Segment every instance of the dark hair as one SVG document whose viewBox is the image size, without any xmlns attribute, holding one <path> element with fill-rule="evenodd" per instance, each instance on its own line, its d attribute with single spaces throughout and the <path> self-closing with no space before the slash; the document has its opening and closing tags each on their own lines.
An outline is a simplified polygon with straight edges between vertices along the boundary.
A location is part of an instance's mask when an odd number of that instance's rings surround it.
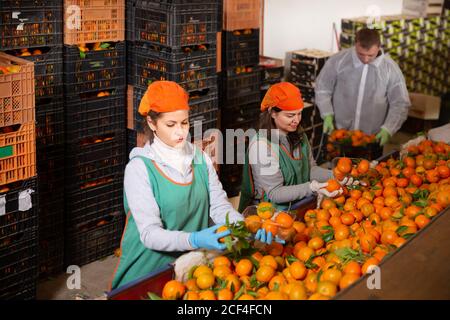
<svg viewBox="0 0 450 320">
<path fill-rule="evenodd" d="M 272 116 L 272 112 L 278 113 L 282 110 L 277 107 L 273 107 L 271 110 L 267 110 L 260 115 L 258 128 L 259 130 L 263 129 L 267 129 L 267 139 L 271 142 L 271 129 L 277 129 L 276 125 Z M 290 146 L 291 154 L 294 149 L 300 145 L 303 139 L 304 130 L 300 124 L 298 125 L 297 131 L 288 133 L 287 138 Z"/>
<path fill-rule="evenodd" d="M 149 126 L 147 122 L 147 117 L 142 117 L 142 127 L 144 134 L 147 138 L 149 143 L 152 144 L 154 139 L 154 133 Z M 162 113 L 160 113 L 153 111 L 149 111 L 147 116 L 149 116 L 154 123 L 156 123 L 157 119 L 161 117 Z"/>
<path fill-rule="evenodd" d="M 373 47 L 375 45 L 380 46 L 381 44 L 379 32 L 375 29 L 372 29 L 364 28 L 357 31 L 355 40 L 359 45 L 365 49 L 369 49 Z"/>
</svg>

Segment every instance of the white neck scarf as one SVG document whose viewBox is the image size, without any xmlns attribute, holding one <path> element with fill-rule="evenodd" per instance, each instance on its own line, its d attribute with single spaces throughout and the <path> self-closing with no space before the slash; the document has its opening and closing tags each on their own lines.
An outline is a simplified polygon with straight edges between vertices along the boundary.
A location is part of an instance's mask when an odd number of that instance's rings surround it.
<svg viewBox="0 0 450 320">
<path fill-rule="evenodd" d="M 159 157 L 162 160 L 168 165 L 180 172 L 181 174 L 185 174 L 186 168 L 186 147 L 180 148 L 175 148 L 169 146 L 163 142 L 155 135 L 154 140 L 152 144 L 152 148 Z"/>
</svg>

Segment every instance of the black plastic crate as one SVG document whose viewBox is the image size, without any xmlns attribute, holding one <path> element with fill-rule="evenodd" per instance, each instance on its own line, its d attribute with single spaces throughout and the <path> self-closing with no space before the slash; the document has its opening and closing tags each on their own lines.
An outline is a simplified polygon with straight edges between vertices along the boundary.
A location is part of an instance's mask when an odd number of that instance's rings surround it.
<svg viewBox="0 0 450 320">
<path fill-rule="evenodd" d="M 149 50 L 148 48 L 135 45 L 133 49 L 133 64 L 132 71 L 134 74 L 133 85 L 143 88 L 147 88 L 150 83 L 157 80 L 167 80 L 174 81 L 181 85 L 188 92 L 216 86 L 217 82 L 216 69 L 216 55 L 214 51 L 209 51 L 205 54 L 201 56 L 178 59 L 173 59 L 166 52 Z"/>
<path fill-rule="evenodd" d="M 58 145 L 42 146 L 39 148 L 37 148 L 37 164 L 38 178 L 52 183 L 54 180 L 59 181 L 63 176 L 61 174 L 64 169 L 64 162 L 65 148 L 64 144 Z M 44 183 L 39 185 L 39 189 L 44 191 L 51 192 L 53 189 L 51 184 Z M 38 177 L 43 177 L 41 179 Z"/>
<path fill-rule="evenodd" d="M 319 146 L 321 142 L 322 141 L 322 145 L 324 140 L 325 142 L 325 138 L 322 140 L 322 136 L 323 132 L 323 126 L 321 125 L 316 125 L 314 128 L 313 132 L 313 136 L 311 145 L 313 148 Z"/>
<path fill-rule="evenodd" d="M 359 158 L 363 158 L 370 161 L 375 160 L 381 157 L 383 153 L 383 147 L 376 142 L 370 143 L 364 146 L 354 147 L 351 144 L 336 142 L 332 142 L 333 147 L 335 151 L 333 158 L 336 154 L 341 157 Z M 326 152 L 326 146 L 328 142 L 327 136 L 325 136 L 323 144 L 324 152 Z M 328 157 L 327 161 L 333 159 Z"/>
<path fill-rule="evenodd" d="M 64 131 L 65 133 L 64 122 L 64 108 L 62 103 L 57 103 L 53 105 L 48 105 L 48 110 L 36 112 L 36 146 L 37 150 L 50 146 L 63 144 L 65 142 L 65 138 Z M 39 163 L 39 154 L 37 160 Z"/>
<path fill-rule="evenodd" d="M 62 234 L 64 225 L 64 188 L 60 187 L 64 185 L 64 169 L 59 172 L 62 178 L 58 179 L 53 178 L 52 180 L 42 182 L 46 184 L 45 190 L 39 190 L 39 226 L 40 236 L 45 237 L 53 236 Z"/>
<path fill-rule="evenodd" d="M 72 226 L 82 224 L 90 220 L 105 218 L 112 214 L 119 214 L 123 212 L 123 172 L 112 175 L 113 181 L 83 189 L 75 193 L 66 194 L 65 213 L 66 211 L 65 222 L 66 226 Z"/>
<path fill-rule="evenodd" d="M 230 125 L 235 126 L 240 124 L 238 123 L 245 123 L 251 121 L 258 121 L 260 114 L 261 114 L 259 104 L 247 104 L 249 105 L 244 105 L 237 107 L 232 108 L 228 110 L 222 114 L 222 128 L 226 128 Z"/>
<path fill-rule="evenodd" d="M 34 62 L 35 80 L 35 95 L 36 99 L 57 94 L 58 92 L 55 87 L 63 87 L 63 58 L 62 45 L 51 47 L 41 47 L 30 49 L 29 52 L 33 55 L 27 56 L 21 56 L 21 50 L 14 50 L 8 51 L 5 53 Z M 35 54 L 36 50 L 40 50 L 41 54 Z"/>
<path fill-rule="evenodd" d="M 326 150 L 322 145 L 322 148 L 318 147 L 313 148 L 312 150 L 314 159 L 315 159 L 317 165 L 320 165 L 326 162 L 327 162 L 326 155 Z"/>
<path fill-rule="evenodd" d="M 315 92 L 314 88 L 306 86 L 305 86 L 301 83 L 293 82 L 294 86 L 295 84 L 299 89 L 301 93 L 303 101 L 314 104 L 315 98 Z"/>
<path fill-rule="evenodd" d="M 244 96 L 231 98 L 224 99 L 222 105 L 223 108 L 228 109 L 240 106 L 254 103 L 255 104 L 260 104 L 261 100 L 260 99 L 260 93 L 261 92 L 257 91 Z"/>
<path fill-rule="evenodd" d="M 127 14 L 129 25 L 128 39 L 132 41 L 143 41 L 154 44 L 172 47 L 179 47 L 198 44 L 211 43 L 216 43 L 216 33 L 219 29 L 217 24 L 219 7 L 218 1 L 198 2 L 194 2 L 186 0 L 180 1 L 155 1 L 135 0 L 133 5 L 127 8 Z"/>
<path fill-rule="evenodd" d="M 313 124 L 313 121 L 314 107 L 312 106 L 308 107 L 305 107 L 302 111 L 301 117 L 301 121 L 300 123 L 303 128 L 306 129 L 310 128 Z"/>
<path fill-rule="evenodd" d="M 62 1 L 47 2 L 44 7 L 41 0 L 39 0 L 35 6 L 34 1 L 8 1 L 2 1 L 2 6 L 0 10 L 0 49 L 5 50 L 46 46 L 58 46 L 63 44 L 63 5 Z"/>
<path fill-rule="evenodd" d="M 141 131 L 143 131 L 143 118 L 139 113 L 138 111 L 140 103 L 146 91 L 147 90 L 145 90 L 139 87 L 135 86 L 133 88 L 133 112 L 134 126 L 134 130 Z"/>
<path fill-rule="evenodd" d="M 247 30 L 223 31 L 222 35 L 223 39 L 222 46 L 223 50 L 222 55 L 222 64 L 225 69 L 235 67 L 257 65 L 259 64 L 259 29 L 249 29 Z"/>
<path fill-rule="evenodd" d="M 236 130 L 234 131 L 241 130 L 242 130 L 245 135 L 243 137 L 239 137 L 239 140 L 237 140 L 234 144 L 235 147 L 239 146 L 243 144 L 247 144 L 249 140 L 249 135 L 256 133 L 256 129 L 258 125 L 259 119 L 259 117 L 243 121 L 229 123 L 227 124 L 222 121 L 221 125 L 221 129 L 224 134 L 224 136 L 225 144 L 229 144 L 232 142 L 228 142 L 227 138 L 226 137 L 227 129 Z M 238 139 L 238 138 L 235 137 L 235 139 Z"/>
<path fill-rule="evenodd" d="M 299 78 L 300 79 L 315 80 L 319 74 L 321 70 L 321 66 L 320 68 L 319 65 L 309 64 L 299 62 L 296 60 L 291 60 L 291 75 Z"/>
<path fill-rule="evenodd" d="M 199 119 L 190 123 L 190 134 L 191 140 L 198 140 L 202 139 L 202 138 L 208 130 L 213 129 L 218 129 L 218 110 L 214 110 L 207 113 L 205 113 L 202 117 L 202 119 Z M 201 120 L 201 122 L 197 121 Z"/>
<path fill-rule="evenodd" d="M 127 44 L 127 80 L 130 85 L 136 82 L 135 77 L 137 76 L 136 72 L 137 58 L 136 52 L 145 58 L 149 53 L 154 56 L 168 61 L 185 61 L 190 59 L 212 57 L 216 55 L 216 43 L 187 46 L 180 48 L 176 48 L 153 45 L 143 42 L 129 42 Z"/>
<path fill-rule="evenodd" d="M 218 5 L 217 20 L 217 30 L 218 32 L 222 30 L 223 26 L 223 13 L 224 15 L 223 6 L 223 1 L 218 1 Z"/>
<path fill-rule="evenodd" d="M 126 157 L 125 153 L 126 149 L 125 130 L 121 132 L 115 132 L 102 136 L 96 136 L 89 139 L 84 139 L 77 143 L 66 144 L 65 166 L 66 172 L 65 176 L 66 196 L 70 193 L 74 193 L 89 189 L 89 188 L 109 183 L 122 177 L 126 161 Z"/>
<path fill-rule="evenodd" d="M 319 124 L 323 124 L 323 119 L 321 118 L 320 111 L 316 105 L 314 105 L 314 111 L 313 124 L 315 125 Z"/>
<path fill-rule="evenodd" d="M 202 115 L 213 110 L 218 110 L 219 104 L 218 100 L 218 96 L 215 92 L 213 94 L 202 97 L 197 100 L 191 100 L 189 104 L 190 106 L 190 113 L 189 111 L 190 121 L 191 121 L 197 117 Z"/>
<path fill-rule="evenodd" d="M 124 40 L 120 42 L 107 42 L 108 47 L 100 50 L 94 50 L 93 44 L 85 44 L 90 51 L 81 52 L 79 47 L 75 45 L 64 45 L 65 72 L 75 73 L 84 72 L 100 69 L 111 69 L 125 66 L 126 52 L 126 44 Z"/>
<path fill-rule="evenodd" d="M 339 154 L 342 156 L 354 158 L 364 158 L 368 160 L 374 160 L 382 156 L 383 152 L 383 147 L 382 147 L 377 143 L 372 143 L 364 147 L 341 146 L 336 150 L 339 150 Z"/>
<path fill-rule="evenodd" d="M 0 243 L 24 233 L 29 233 L 37 228 L 38 224 L 38 218 L 37 213 L 38 205 L 37 182 L 35 178 L 1 186 L 0 195 L 6 197 L 5 210 L 5 215 L 0 216 Z M 32 207 L 25 211 L 19 211 L 19 194 L 23 191 L 30 190 L 35 190 L 31 193 Z"/>
<path fill-rule="evenodd" d="M 29 230 L 27 235 L 23 234 L 21 238 L 17 238 L 17 240 L 8 244 L 0 242 L 0 300 L 28 300 L 35 299 L 38 270 L 38 246 L 37 231 Z"/>
<path fill-rule="evenodd" d="M 37 162 L 39 206 L 39 224 L 40 236 L 48 236 L 62 233 L 64 210 L 64 189 L 63 187 L 65 182 L 64 177 L 64 145 L 57 145 L 55 146 L 46 146 L 37 150 Z"/>
<path fill-rule="evenodd" d="M 221 171 L 220 180 L 226 193 L 228 197 L 233 197 L 238 196 L 241 190 L 242 176 L 242 171 L 243 166 L 239 164 L 225 165 L 221 166 Z"/>
<path fill-rule="evenodd" d="M 129 41 L 134 41 L 134 22 L 133 17 L 135 9 L 135 1 L 137 0 L 126 0 L 125 5 L 125 18 L 126 16 L 125 26 L 126 34 L 125 34 L 127 43 L 128 42 Z M 128 44 L 127 44 L 127 48 L 128 48 Z"/>
<path fill-rule="evenodd" d="M 42 91 L 36 92 L 35 90 L 35 99 L 36 113 L 40 112 L 41 109 L 45 109 L 49 105 L 53 105 L 60 102 L 63 98 L 62 98 L 64 94 L 64 87 L 65 86 L 62 85 L 58 86 L 51 86 L 41 90 Z M 39 94 L 40 96 L 37 95 Z M 49 95 L 44 95 L 47 94 Z"/>
<path fill-rule="evenodd" d="M 39 242 L 39 278 L 46 278 L 63 272 L 64 262 L 64 236 L 53 236 L 44 238 L 40 237 Z"/>
<path fill-rule="evenodd" d="M 135 72 L 134 65 L 135 58 L 133 54 L 134 54 L 134 49 L 133 51 L 134 46 L 134 42 L 128 41 L 126 41 L 126 77 L 127 85 L 131 85 L 133 82 Z"/>
<path fill-rule="evenodd" d="M 127 155 L 129 155 L 132 149 L 137 146 L 137 131 L 135 130 L 127 129 Z"/>
<path fill-rule="evenodd" d="M 86 93 L 95 91 L 113 89 L 118 87 L 122 87 L 126 85 L 126 77 L 125 73 L 126 67 L 126 57 L 125 42 L 113 43 L 111 47 L 103 50 L 81 53 L 77 46 L 64 46 L 64 82 L 66 95 L 73 95 L 81 93 Z"/>
<path fill-rule="evenodd" d="M 189 104 L 191 108 L 190 116 L 195 118 L 196 114 L 208 111 L 212 109 L 218 108 L 219 104 L 218 98 L 217 86 L 212 86 L 212 87 L 197 91 L 197 90 L 190 92 Z M 143 131 L 143 118 L 138 112 L 139 105 L 144 94 L 147 90 L 137 86 L 133 86 L 133 107 L 134 129 L 138 131 Z"/>
<path fill-rule="evenodd" d="M 279 66 L 281 67 L 262 67 L 261 70 L 261 82 L 264 84 L 274 84 L 282 81 L 284 76 L 284 66 Z"/>
<path fill-rule="evenodd" d="M 292 55 L 291 65 L 305 66 L 308 65 L 313 67 L 315 67 L 309 70 L 319 70 L 319 72 L 329 58 L 329 56 L 325 57 L 315 57 L 307 55 L 305 55 L 299 52 L 293 52 Z"/>
<path fill-rule="evenodd" d="M 43 7 L 41 8 L 53 7 L 62 6 L 62 4 L 60 0 L 2 0 L 2 6 L 6 9 L 25 9 L 36 8 Z"/>
<path fill-rule="evenodd" d="M 64 195 L 61 191 L 60 199 L 55 199 L 50 203 L 48 199 L 42 199 L 46 201 L 45 205 L 40 206 L 39 211 L 39 231 L 40 237 L 47 238 L 49 237 L 62 236 L 64 232 L 64 218 L 65 214 L 64 201 Z"/>
<path fill-rule="evenodd" d="M 204 100 L 197 103 L 190 104 L 190 111 L 189 115 L 190 127 L 190 133 L 192 138 L 196 138 L 199 136 L 198 132 L 204 133 L 208 130 L 212 128 L 217 128 L 217 123 L 219 114 L 219 110 L 218 101 L 217 95 L 208 96 L 209 99 Z"/>
<path fill-rule="evenodd" d="M 125 87 L 114 91 L 112 95 L 99 98 L 95 97 L 91 99 L 69 100 L 66 102 L 65 117 L 66 140 L 68 143 L 93 136 L 106 134 L 116 130 L 121 131 L 125 130 L 125 112 L 126 108 L 125 101 Z"/>
<path fill-rule="evenodd" d="M 247 96 L 255 93 L 259 95 L 259 92 L 261 83 L 260 74 L 259 68 L 254 68 L 253 72 L 244 73 L 239 75 L 231 76 L 227 76 L 223 79 L 223 83 L 225 95 L 225 99 L 233 99 L 237 97 Z"/>
<path fill-rule="evenodd" d="M 100 259 L 112 254 L 116 249 L 120 247 L 120 241 L 123 232 L 125 216 L 123 214 L 118 216 L 111 216 L 107 218 L 93 221 L 89 221 L 82 225 L 71 228 L 67 230 L 67 235 L 65 241 L 65 266 L 72 265 L 76 265 L 81 266 Z"/>
</svg>

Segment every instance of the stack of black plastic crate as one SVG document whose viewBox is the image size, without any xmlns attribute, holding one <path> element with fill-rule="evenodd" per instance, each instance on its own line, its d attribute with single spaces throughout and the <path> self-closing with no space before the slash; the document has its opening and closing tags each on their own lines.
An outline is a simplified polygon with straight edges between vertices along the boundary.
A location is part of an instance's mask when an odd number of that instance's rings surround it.
<svg viewBox="0 0 450 320">
<path fill-rule="evenodd" d="M 260 96 L 261 100 L 262 100 L 270 87 L 271 86 L 284 80 L 284 69 L 283 60 L 264 56 L 260 56 L 261 78 Z"/>
<path fill-rule="evenodd" d="M 315 104 L 315 83 L 318 76 L 326 61 L 333 54 L 323 51 L 306 49 L 292 52 L 289 80 L 300 89 L 303 99 L 307 104 L 302 114 L 302 120 L 301 124 L 307 134 L 314 156 L 319 164 L 324 162 L 324 156 L 322 148 L 325 146 L 325 137 L 323 137 L 323 121 L 320 115 L 320 111 Z"/>
<path fill-rule="evenodd" d="M 239 194 L 240 190 L 242 171 L 242 163 L 239 159 L 243 157 L 243 151 L 248 139 L 242 136 L 238 138 L 232 137 L 227 138 L 226 133 L 226 129 L 237 130 L 242 129 L 244 132 L 251 128 L 256 128 L 260 112 L 260 100 L 261 70 L 259 66 L 259 29 L 242 29 L 233 31 L 225 30 L 222 31 L 222 77 L 221 98 L 221 128 L 224 135 L 224 160 L 227 159 L 227 165 L 221 167 L 221 180 L 225 190 L 230 198 Z M 233 163 L 229 163 L 234 156 Z M 227 155 L 233 152 L 233 156 Z"/>
<path fill-rule="evenodd" d="M 123 202 L 123 176 L 126 159 L 125 95 L 126 75 L 126 54 L 125 41 L 64 45 L 64 75 L 66 140 L 65 157 L 66 171 L 65 180 L 65 228 L 66 232 L 65 251 L 65 265 L 83 265 L 111 254 L 120 246 L 120 239 L 124 225 Z"/>
<path fill-rule="evenodd" d="M 0 25 L 2 36 L 0 50 L 12 55 L 34 62 L 35 70 L 36 140 L 38 182 L 39 210 L 39 272 L 41 276 L 47 276 L 61 271 L 63 266 L 63 236 L 64 194 L 61 187 L 64 183 L 64 125 L 63 102 L 63 34 L 62 1 L 54 0 L 6 0 L 2 2 Z"/>
<path fill-rule="evenodd" d="M 36 287 L 38 275 L 38 204 L 37 181 L 36 177 L 26 180 L 18 181 L 7 186 L 8 191 L 4 193 L 5 186 L 1 186 L 0 197 L 1 206 L 0 223 L 0 300 L 7 300 L 11 299 L 24 300 L 36 299 Z M 31 196 L 31 207 L 24 206 L 23 200 L 23 196 L 28 194 Z"/>
<path fill-rule="evenodd" d="M 149 84 L 157 80 L 166 80 L 178 82 L 189 94 L 191 137 L 196 139 L 201 137 L 206 130 L 218 127 L 218 96 L 216 66 L 218 15 L 220 8 L 218 0 L 205 1 L 169 0 L 154 1 L 128 0 L 126 10 L 127 14 L 128 90 L 128 150 L 137 145 L 137 133 L 143 131 L 143 125 L 142 118 L 138 113 L 139 104 Z"/>
</svg>

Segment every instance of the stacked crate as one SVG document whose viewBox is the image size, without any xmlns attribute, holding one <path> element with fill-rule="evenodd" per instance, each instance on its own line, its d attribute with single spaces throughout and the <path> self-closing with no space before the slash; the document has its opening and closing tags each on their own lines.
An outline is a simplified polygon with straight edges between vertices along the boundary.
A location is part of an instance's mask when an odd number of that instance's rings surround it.
<svg viewBox="0 0 450 320">
<path fill-rule="evenodd" d="M 34 63 L 0 52 L 0 300 L 9 299 L 34 299 L 36 292 L 36 284 L 38 273 L 38 234 L 36 158 Z"/>
<path fill-rule="evenodd" d="M 226 138 L 226 129 L 245 131 L 256 127 L 260 112 L 260 100 L 261 70 L 259 66 L 261 0 L 223 0 L 223 16 L 221 74 L 221 87 L 220 91 L 221 107 L 221 128 L 224 135 L 224 160 L 228 158 L 227 164 L 221 168 L 221 181 L 229 197 L 237 196 L 240 191 L 242 168 L 239 159 L 243 158 L 248 138 Z M 235 160 L 229 164 L 232 152 Z"/>
<path fill-rule="evenodd" d="M 218 116 L 218 97 L 216 67 L 217 43 L 217 21 L 220 8 L 218 0 L 204 1 L 167 0 L 159 1 L 127 0 L 128 85 L 128 150 L 137 145 L 138 135 L 144 130 L 142 118 L 138 113 L 139 104 L 148 87 L 153 81 L 162 80 L 174 81 L 181 85 L 189 94 L 191 137 L 198 140 L 207 129 L 217 128 Z M 199 120 L 196 130 L 193 125 Z"/>
<path fill-rule="evenodd" d="M 260 56 L 260 63 L 259 63 L 261 70 L 261 79 L 260 96 L 262 101 L 269 88 L 272 85 L 283 81 L 284 77 L 284 69 L 283 60 L 279 59 L 262 56 Z"/>
<path fill-rule="evenodd" d="M 381 30 L 381 40 L 383 49 L 399 66 L 405 78 L 407 87 L 410 92 L 421 93 L 434 96 L 441 96 L 450 90 L 450 77 L 449 70 L 450 52 L 449 48 L 450 44 L 450 16 L 449 11 L 444 9 L 442 16 L 415 17 L 402 15 L 392 16 L 382 16 L 378 26 Z M 354 45 L 356 31 L 366 26 L 367 17 L 348 19 L 342 19 L 342 32 L 340 38 L 341 48 L 348 48 Z"/>
<path fill-rule="evenodd" d="M 45 276 L 61 271 L 63 264 L 63 232 L 64 194 L 60 186 L 64 184 L 64 125 L 63 102 L 63 83 L 62 20 L 63 7 L 61 1 L 53 0 L 6 0 L 2 2 L 0 25 L 1 41 L 0 50 L 12 55 L 34 62 L 35 85 L 36 125 L 36 142 L 38 182 L 39 190 L 39 238 L 40 248 L 39 253 L 40 275 Z"/>
<path fill-rule="evenodd" d="M 320 72 L 328 59 L 333 54 L 325 51 L 305 49 L 292 52 L 290 70 L 290 81 L 300 89 L 304 102 L 306 102 L 305 108 L 302 113 L 302 117 L 301 124 L 308 138 L 313 151 L 313 155 L 319 163 L 323 162 L 323 157 L 320 156 L 321 152 L 321 145 L 324 145 L 323 137 L 323 122 L 318 108 L 315 104 L 315 82 Z"/>
<path fill-rule="evenodd" d="M 65 265 L 83 265 L 111 254 L 118 248 L 124 224 L 123 203 L 123 174 L 126 161 L 125 113 L 126 103 L 125 98 L 126 72 L 125 23 L 125 0 L 65 0 L 64 66 L 65 132 Z M 73 28 L 70 9 L 74 6 L 78 6 L 81 13 L 80 29 Z"/>
</svg>

